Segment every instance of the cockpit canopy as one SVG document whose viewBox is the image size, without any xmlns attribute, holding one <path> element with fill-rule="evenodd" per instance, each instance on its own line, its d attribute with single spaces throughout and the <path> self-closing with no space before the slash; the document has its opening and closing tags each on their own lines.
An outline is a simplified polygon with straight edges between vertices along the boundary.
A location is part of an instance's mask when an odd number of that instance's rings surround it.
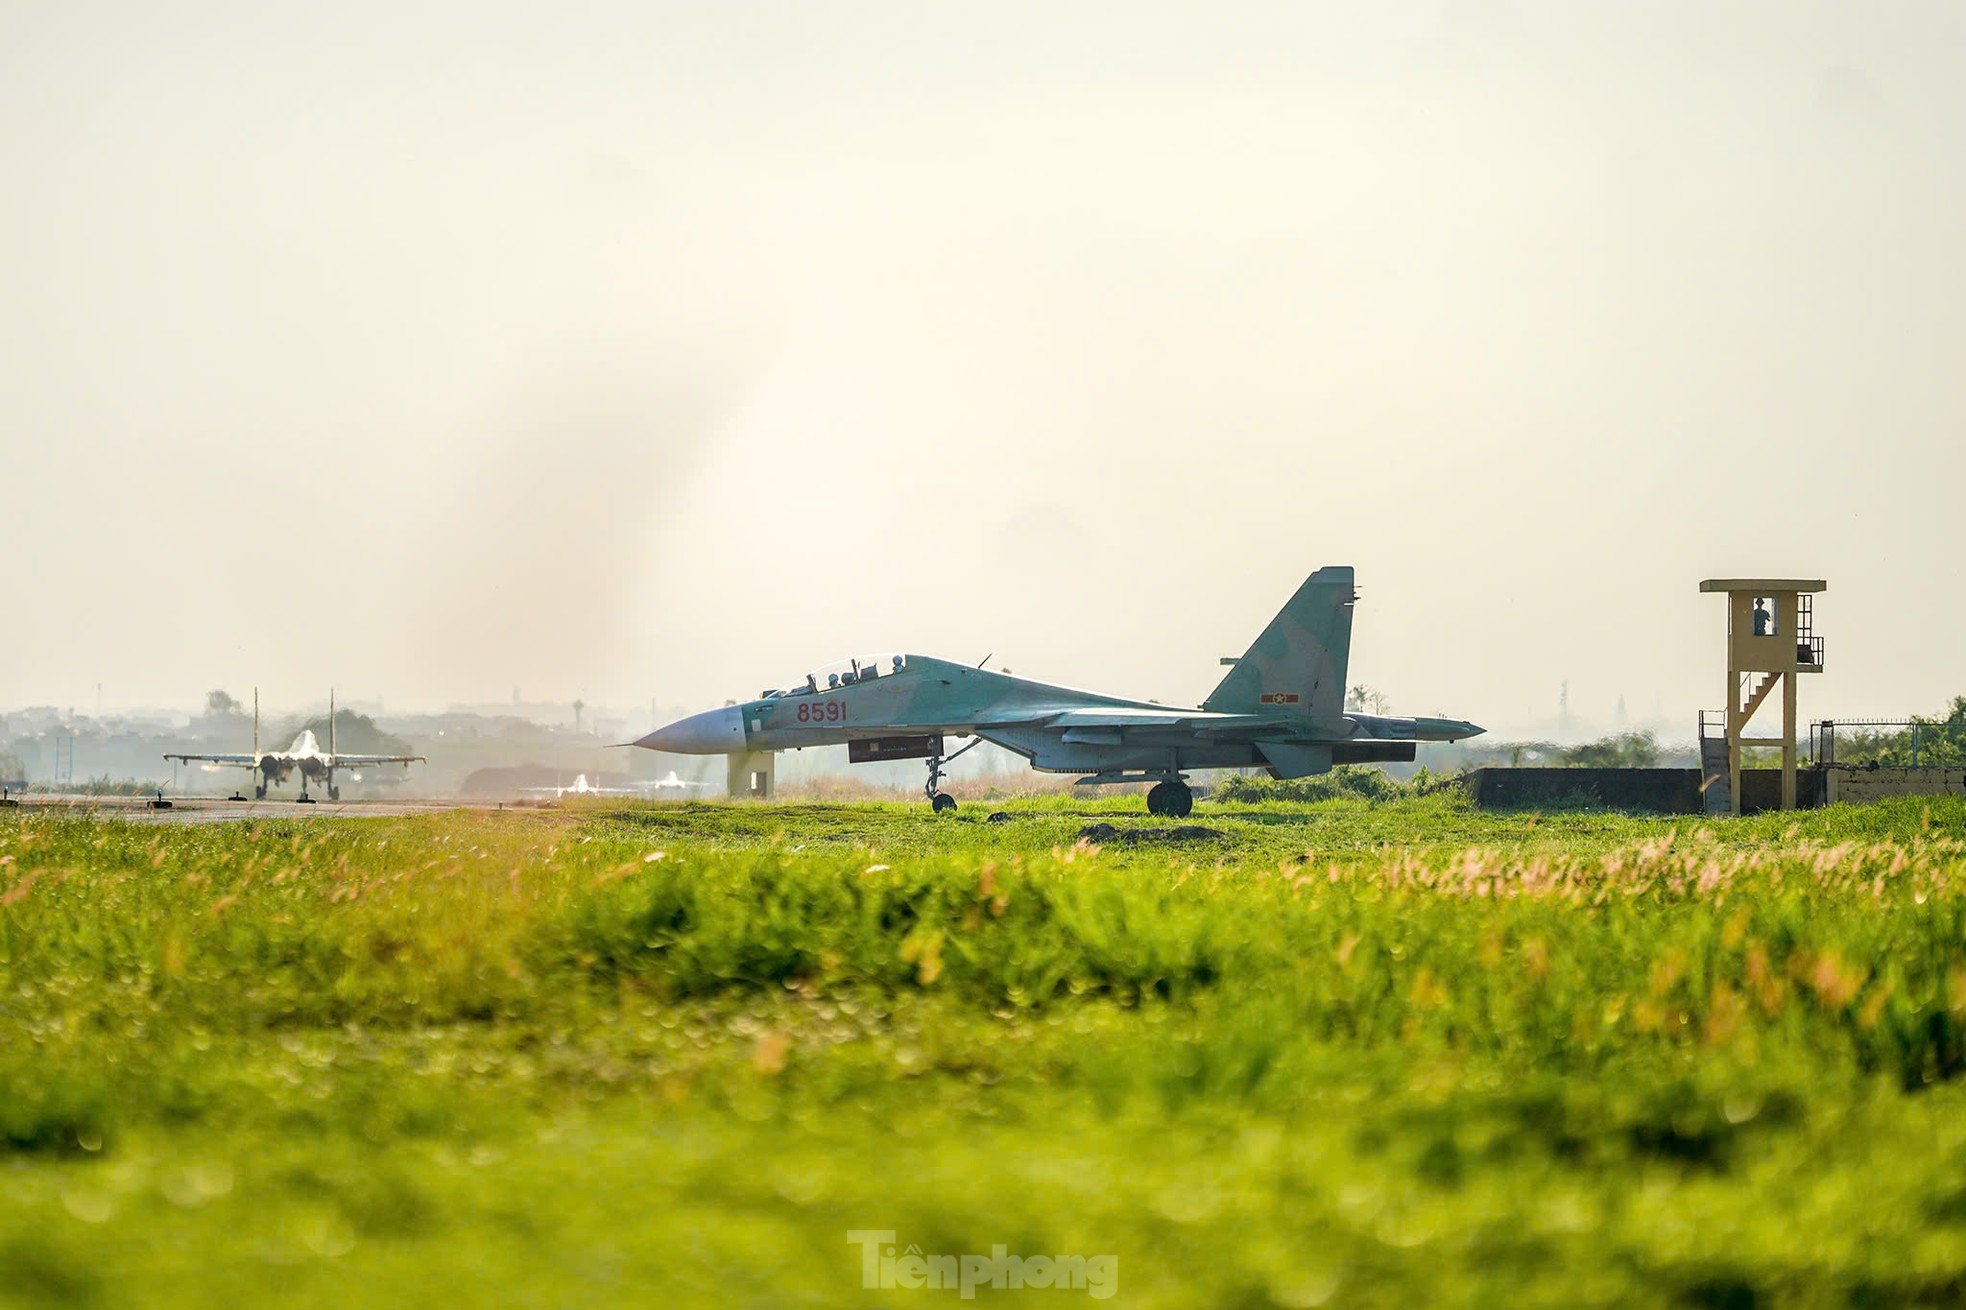
<svg viewBox="0 0 1966 1310">
<path fill-rule="evenodd" d="M 897 653 L 871 656 L 865 658 L 841 660 L 824 666 L 787 688 L 765 691 L 760 695 L 766 699 L 787 696 L 809 695 L 900 673 L 907 667 L 909 656 Z"/>
</svg>

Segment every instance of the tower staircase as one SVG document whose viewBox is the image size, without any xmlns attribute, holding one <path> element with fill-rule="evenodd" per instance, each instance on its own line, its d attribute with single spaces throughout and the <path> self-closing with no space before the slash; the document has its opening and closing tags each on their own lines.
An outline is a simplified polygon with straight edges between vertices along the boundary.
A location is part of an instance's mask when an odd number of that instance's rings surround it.
<svg viewBox="0 0 1966 1310">
<path fill-rule="evenodd" d="M 1704 812 L 1708 814 L 1728 814 L 1732 812 L 1732 783 L 1726 731 L 1726 710 L 1704 711 L 1699 714 L 1699 741 L 1701 768 L 1701 792 Z"/>
</svg>

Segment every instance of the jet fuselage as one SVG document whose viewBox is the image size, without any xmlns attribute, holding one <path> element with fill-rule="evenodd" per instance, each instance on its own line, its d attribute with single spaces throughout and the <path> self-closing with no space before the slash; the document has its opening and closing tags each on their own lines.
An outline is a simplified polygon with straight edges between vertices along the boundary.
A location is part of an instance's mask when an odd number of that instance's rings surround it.
<svg viewBox="0 0 1966 1310">
<path fill-rule="evenodd" d="M 1150 813 L 1188 814 L 1193 796 L 1182 775 L 1188 770 L 1261 766 L 1280 779 L 1312 776 L 1344 763 L 1411 761 L 1421 741 L 1450 741 L 1482 731 L 1464 720 L 1367 715 L 1343 710 L 1353 610 L 1357 597 L 1350 566 L 1328 566 L 1308 576 L 1265 628 L 1198 709 L 1170 708 L 1154 702 L 1075 690 L 925 656 L 887 656 L 812 675 L 796 686 L 673 722 L 633 743 L 651 750 L 738 756 L 847 742 L 850 762 L 923 757 L 928 763 L 927 794 L 938 812 L 954 808 L 954 799 L 936 791 L 951 735 L 990 741 L 1019 754 L 1039 771 L 1081 773 L 1087 782 L 1159 781 L 1147 797 Z"/>
<path fill-rule="evenodd" d="M 865 670 L 839 685 L 802 686 L 693 715 L 654 731 L 634 744 L 648 749 L 685 754 L 744 754 L 910 737 L 979 735 L 1022 756 L 1039 771 L 1067 773 L 1253 767 L 1266 763 L 1252 740 L 1213 740 L 1200 726 L 1217 717 L 1202 710 L 1174 710 L 1156 703 L 1076 690 L 926 656 L 910 655 L 870 677 Z M 1346 713 L 1327 725 L 1288 725 L 1292 736 L 1303 732 L 1338 749 L 1341 763 L 1348 744 L 1357 760 L 1394 757 L 1372 754 L 1371 744 L 1458 739 L 1480 731 L 1465 721 Z M 1042 727 L 1060 716 L 1101 710 L 1138 712 L 1147 719 L 1118 726 Z"/>
</svg>

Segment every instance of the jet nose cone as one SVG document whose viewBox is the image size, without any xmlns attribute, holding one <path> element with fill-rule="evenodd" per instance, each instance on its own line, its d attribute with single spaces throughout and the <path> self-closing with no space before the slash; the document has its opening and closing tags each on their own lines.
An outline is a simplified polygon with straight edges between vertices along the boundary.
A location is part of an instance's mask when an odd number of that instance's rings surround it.
<svg viewBox="0 0 1966 1310">
<path fill-rule="evenodd" d="M 742 712 L 738 706 L 729 706 L 692 715 L 660 728 L 637 740 L 635 746 L 656 751 L 690 754 L 728 754 L 743 752 L 746 744 Z"/>
<path fill-rule="evenodd" d="M 1484 734 L 1486 730 L 1482 726 L 1463 720 L 1459 725 L 1459 729 L 1453 739 L 1458 740 Z"/>
</svg>

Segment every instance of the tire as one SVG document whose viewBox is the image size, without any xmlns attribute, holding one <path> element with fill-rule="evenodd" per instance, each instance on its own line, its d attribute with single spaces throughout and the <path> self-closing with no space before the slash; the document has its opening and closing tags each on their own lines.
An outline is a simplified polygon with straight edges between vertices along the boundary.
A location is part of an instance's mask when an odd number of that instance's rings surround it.
<svg viewBox="0 0 1966 1310">
<path fill-rule="evenodd" d="M 1194 801 L 1192 790 L 1183 783 L 1170 783 L 1168 793 L 1163 802 L 1163 811 L 1171 817 L 1184 818 L 1191 813 Z"/>
<path fill-rule="evenodd" d="M 1169 785 L 1164 781 L 1153 786 L 1147 794 L 1146 801 L 1148 812 L 1156 816 L 1168 813 L 1168 801 Z"/>
<path fill-rule="evenodd" d="M 956 810 L 957 802 L 954 797 L 946 793 L 937 792 L 931 801 L 933 813 L 939 814 Z"/>
<path fill-rule="evenodd" d="M 266 788 L 263 784 L 255 787 L 254 792 L 254 799 L 259 800 L 263 800 L 266 795 Z"/>
<path fill-rule="evenodd" d="M 338 787 L 331 787 L 327 790 L 331 801 L 339 801 L 339 791 Z"/>
</svg>

